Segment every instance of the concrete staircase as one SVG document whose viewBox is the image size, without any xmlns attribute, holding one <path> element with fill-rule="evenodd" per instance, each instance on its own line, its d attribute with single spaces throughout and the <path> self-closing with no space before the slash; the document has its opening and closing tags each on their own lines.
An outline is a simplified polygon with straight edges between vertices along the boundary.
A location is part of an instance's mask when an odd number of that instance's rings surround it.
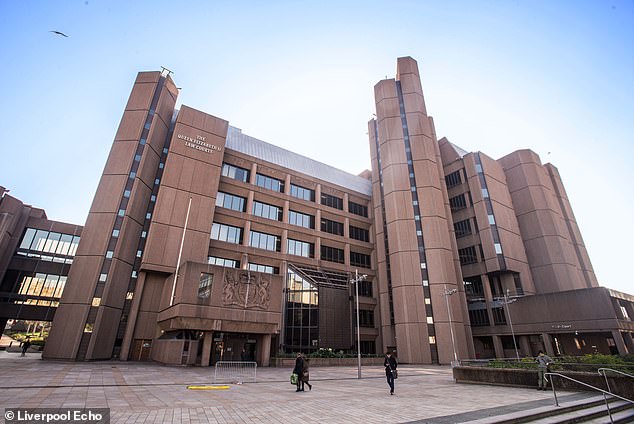
<svg viewBox="0 0 634 424">
<path fill-rule="evenodd" d="M 553 405 L 484 418 L 467 422 L 470 424 L 511 424 L 528 423 L 547 424 L 598 423 L 611 423 L 604 400 L 602 396 L 594 396 L 589 398 L 564 403 L 560 402 L 559 407 Z M 609 403 L 614 424 L 629 423 L 634 423 L 634 404 L 619 400 L 612 399 Z"/>
</svg>

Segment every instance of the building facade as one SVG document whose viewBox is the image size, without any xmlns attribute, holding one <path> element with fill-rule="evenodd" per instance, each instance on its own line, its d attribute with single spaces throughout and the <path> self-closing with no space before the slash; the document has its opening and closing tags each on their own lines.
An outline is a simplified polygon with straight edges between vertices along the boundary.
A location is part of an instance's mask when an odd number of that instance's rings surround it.
<svg viewBox="0 0 634 424">
<path fill-rule="evenodd" d="M 371 170 L 355 176 L 249 136 L 222 119 L 186 106 L 176 109 L 178 90 L 167 72 L 138 73 L 84 227 L 60 223 L 24 224 L 0 227 L 0 255 L 6 270 L 2 282 L 2 317 L 15 318 L 17 309 L 25 308 L 23 283 L 38 272 L 19 261 L 25 256 L 39 265 L 52 247 L 40 241 L 44 235 L 70 242 L 76 249 L 61 256 L 64 268 L 55 274 L 66 279 L 61 299 L 51 300 L 43 320 L 53 321 L 43 358 L 79 360 L 152 360 L 172 364 L 210 365 L 220 360 L 252 360 L 265 367 L 278 352 L 313 351 L 322 348 L 356 352 L 358 330 L 361 353 L 372 354 L 394 349 L 403 363 L 448 363 L 461 358 L 532 355 L 541 349 L 555 354 L 575 354 L 590 351 L 633 353 L 634 297 L 599 287 L 558 172 L 526 149 L 495 160 L 480 152 L 466 152 L 444 138 L 437 140 L 432 117 L 428 117 L 416 60 L 399 57 L 396 78 L 379 81 L 375 87 L 376 117 L 368 123 Z M 0 210 L 15 201 L 5 194 Z"/>
</svg>

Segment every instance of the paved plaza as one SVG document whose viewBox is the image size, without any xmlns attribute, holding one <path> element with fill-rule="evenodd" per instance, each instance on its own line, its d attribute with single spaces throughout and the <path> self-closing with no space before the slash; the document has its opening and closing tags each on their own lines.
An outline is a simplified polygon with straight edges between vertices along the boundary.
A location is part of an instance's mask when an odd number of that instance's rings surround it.
<svg viewBox="0 0 634 424">
<path fill-rule="evenodd" d="M 356 367 L 311 367 L 312 391 L 296 393 L 289 381 L 290 369 L 262 368 L 257 369 L 257 383 L 230 384 L 227 390 L 188 390 L 187 385 L 213 384 L 213 368 L 163 366 L 159 364 L 109 361 L 89 363 L 42 361 L 39 354 L 30 353 L 22 359 L 19 354 L 0 351 L 0 408 L 41 408 L 76 407 L 111 408 L 111 423 L 405 423 L 409 422 L 450 423 L 466 422 L 513 411 L 551 405 L 552 393 L 528 389 L 478 385 L 454 384 L 449 366 L 400 366 L 395 395 L 390 397 L 382 366 L 364 367 L 359 381 Z M 562 395 L 572 399 L 579 394 Z"/>
</svg>

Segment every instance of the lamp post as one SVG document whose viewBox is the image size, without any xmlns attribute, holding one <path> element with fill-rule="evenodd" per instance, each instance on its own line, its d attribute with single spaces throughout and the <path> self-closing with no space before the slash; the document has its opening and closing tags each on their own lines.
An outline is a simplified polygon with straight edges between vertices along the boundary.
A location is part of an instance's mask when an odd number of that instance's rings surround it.
<svg viewBox="0 0 634 424">
<path fill-rule="evenodd" d="M 356 311 L 357 331 L 357 345 L 358 367 L 358 379 L 361 379 L 361 363 L 360 340 L 360 332 L 359 309 L 359 292 L 358 288 L 359 282 L 366 279 L 368 277 L 365 274 L 360 276 L 358 274 L 358 270 L 355 269 L 355 279 L 350 280 L 351 284 L 355 284 Z"/>
<path fill-rule="evenodd" d="M 445 283 L 444 288 L 443 296 L 445 297 L 449 319 L 449 323 L 453 352 L 454 360 L 452 364 L 453 365 L 458 363 L 457 353 L 456 350 L 455 341 L 452 322 L 451 309 L 449 303 L 449 296 L 450 296 L 457 292 L 457 289 L 452 289 L 448 291 L 447 286 Z"/>
<path fill-rule="evenodd" d="M 516 299 L 509 299 L 508 295 L 509 293 L 509 289 L 507 289 L 505 294 L 504 295 L 504 303 L 506 306 L 507 311 L 509 318 L 509 322 L 511 329 L 514 346 L 515 351 L 518 362 L 520 361 L 518 350 L 517 346 L 513 327 L 509 305 L 514 302 L 518 300 Z"/>
</svg>

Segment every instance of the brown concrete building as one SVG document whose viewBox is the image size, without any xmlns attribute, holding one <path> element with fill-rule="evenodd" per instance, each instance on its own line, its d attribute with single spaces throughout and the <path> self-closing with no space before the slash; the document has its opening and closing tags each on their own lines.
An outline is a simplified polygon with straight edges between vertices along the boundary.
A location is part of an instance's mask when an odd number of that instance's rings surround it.
<svg viewBox="0 0 634 424">
<path fill-rule="evenodd" d="M 83 360 L 110 359 L 159 361 L 164 363 L 210 365 L 219 360 L 254 360 L 265 367 L 276 352 L 312 351 L 322 348 L 356 352 L 355 271 L 367 277 L 358 283 L 360 349 L 363 354 L 396 350 L 402 363 L 448 363 L 457 358 L 530 355 L 540 349 L 555 353 L 579 354 L 591 351 L 633 353 L 634 297 L 599 287 L 557 170 L 526 149 L 495 160 L 480 152 L 466 152 L 445 139 L 437 140 L 432 118 L 427 113 L 416 60 L 399 57 L 396 78 L 383 80 L 375 85 L 376 117 L 368 124 L 372 170 L 356 176 L 248 136 L 222 119 L 185 106 L 175 109 L 178 91 L 167 72 L 141 72 L 136 79 L 77 248 L 59 275 L 69 276 L 58 307 L 51 302 L 43 320 L 54 319 L 44 358 Z M 61 236 L 79 235 L 80 227 L 57 228 L 27 224 L 23 220 L 0 235 L 0 267 L 32 253 L 36 229 L 45 229 Z M 16 314 L 23 275 L 5 273 L 2 284 L 8 319 Z M 13 204 L 5 194 L 0 210 Z M 26 264 L 10 268 L 20 273 Z"/>
<path fill-rule="evenodd" d="M 82 232 L 81 226 L 48 220 L 44 210 L 26 205 L 16 198 L 8 194 L 8 190 L 0 185 L 0 328 L 4 329 L 8 320 L 52 321 L 54 315 L 67 282 L 67 278 Z"/>
</svg>

